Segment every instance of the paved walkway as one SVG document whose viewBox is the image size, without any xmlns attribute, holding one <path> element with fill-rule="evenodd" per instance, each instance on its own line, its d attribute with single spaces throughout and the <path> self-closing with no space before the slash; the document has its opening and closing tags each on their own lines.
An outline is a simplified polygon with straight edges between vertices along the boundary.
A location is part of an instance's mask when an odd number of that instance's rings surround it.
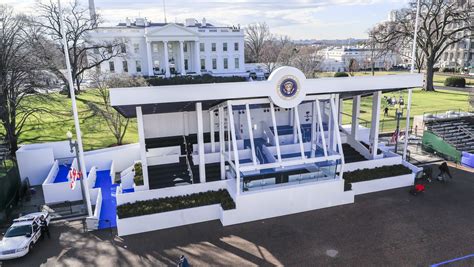
<svg viewBox="0 0 474 267">
<path fill-rule="evenodd" d="M 434 183 L 429 185 L 425 194 L 418 197 L 410 196 L 405 188 L 359 196 L 354 204 L 232 226 L 224 227 L 217 221 L 112 239 L 110 229 L 83 235 L 81 222 L 57 223 L 51 227 L 52 239 L 43 241 L 32 254 L 22 259 L 6 262 L 1 266 L 157 266 L 174 265 L 180 254 L 185 254 L 194 266 L 254 266 L 258 265 L 317 266 L 426 266 L 473 254 L 474 250 L 474 173 L 466 171 L 452 169 L 455 179 L 447 184 Z M 463 261 L 441 266 L 474 266 L 474 257 Z"/>
</svg>

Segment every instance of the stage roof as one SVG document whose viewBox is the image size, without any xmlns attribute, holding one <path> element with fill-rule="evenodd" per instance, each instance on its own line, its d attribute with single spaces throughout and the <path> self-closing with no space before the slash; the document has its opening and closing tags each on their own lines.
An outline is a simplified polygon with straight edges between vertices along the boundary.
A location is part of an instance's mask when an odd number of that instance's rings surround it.
<svg viewBox="0 0 474 267">
<path fill-rule="evenodd" d="M 174 112 L 195 111 L 195 103 L 201 102 L 204 111 L 224 101 L 231 100 L 269 97 L 273 100 L 278 82 L 282 80 L 271 77 L 266 81 L 201 84 L 143 87 L 119 88 L 110 89 L 111 105 L 126 117 L 136 117 L 136 106 L 141 106 L 143 114 L 166 113 Z M 357 95 L 367 95 L 377 91 L 394 91 L 423 86 L 423 74 L 402 74 L 400 75 L 364 76 L 337 78 L 328 78 L 310 79 L 300 78 L 299 84 L 304 90 L 304 96 L 339 93 L 344 99 Z"/>
</svg>

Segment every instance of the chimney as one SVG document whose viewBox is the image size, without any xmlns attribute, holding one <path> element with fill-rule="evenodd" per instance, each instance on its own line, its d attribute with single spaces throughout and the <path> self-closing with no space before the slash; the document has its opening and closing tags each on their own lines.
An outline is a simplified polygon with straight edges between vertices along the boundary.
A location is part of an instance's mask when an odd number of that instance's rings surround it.
<svg viewBox="0 0 474 267">
<path fill-rule="evenodd" d="M 126 18 L 126 25 L 127 27 L 131 27 L 131 21 L 127 16 Z"/>
<path fill-rule="evenodd" d="M 207 23 L 205 18 L 203 18 L 202 21 L 201 26 L 203 27 L 207 26 Z"/>
</svg>

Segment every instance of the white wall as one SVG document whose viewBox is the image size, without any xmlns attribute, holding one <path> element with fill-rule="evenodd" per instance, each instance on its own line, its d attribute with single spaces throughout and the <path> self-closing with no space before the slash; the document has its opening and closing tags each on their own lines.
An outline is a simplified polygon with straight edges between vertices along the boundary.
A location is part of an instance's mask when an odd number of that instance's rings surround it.
<svg viewBox="0 0 474 267">
<path fill-rule="evenodd" d="M 44 147 L 36 147 L 34 148 L 28 148 L 30 149 L 23 148 L 19 149 L 16 153 L 20 176 L 22 181 L 28 177 L 31 185 L 39 185 L 43 183 L 47 176 L 54 162 L 54 154 L 52 148 Z"/>
<path fill-rule="evenodd" d="M 113 161 L 115 166 L 115 171 L 119 172 L 133 165 L 135 161 L 139 160 L 140 158 L 139 143 L 134 144 L 126 145 L 116 147 L 108 148 L 85 152 L 85 159 L 87 171 L 94 166 L 96 166 L 98 170 L 108 170 L 110 167 L 111 161 Z"/>
</svg>

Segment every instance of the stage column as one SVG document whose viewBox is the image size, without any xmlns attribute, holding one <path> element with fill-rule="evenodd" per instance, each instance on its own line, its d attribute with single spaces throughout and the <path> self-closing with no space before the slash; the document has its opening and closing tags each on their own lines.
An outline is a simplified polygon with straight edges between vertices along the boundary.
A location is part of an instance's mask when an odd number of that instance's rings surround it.
<svg viewBox="0 0 474 267">
<path fill-rule="evenodd" d="M 272 122 L 274 130 L 274 139 L 276 146 L 278 162 L 280 163 L 282 162 L 280 146 L 279 141 L 278 129 L 277 126 L 275 113 L 274 106 L 273 102 L 270 101 L 270 108 L 272 120 Z M 291 114 L 291 111 L 290 112 Z"/>
<path fill-rule="evenodd" d="M 226 175 L 225 171 L 225 155 L 224 157 L 225 149 L 225 145 L 224 126 L 224 110 L 223 106 L 218 108 L 219 126 L 219 136 L 220 156 L 220 164 L 221 178 L 223 181 L 226 177 L 224 176 Z"/>
<path fill-rule="evenodd" d="M 204 140 L 203 133 L 203 125 L 202 106 L 202 102 L 196 103 L 197 126 L 198 130 L 197 135 L 198 143 L 199 165 L 199 173 L 200 183 L 206 183 L 205 162 Z"/>
<path fill-rule="evenodd" d="M 210 123 L 210 132 L 211 148 L 211 152 L 214 153 L 215 151 L 215 142 L 214 125 L 214 118 L 215 114 L 214 111 L 210 110 L 209 109 Z"/>
<path fill-rule="evenodd" d="M 373 93 L 372 100 L 372 117 L 370 133 L 372 149 L 371 154 L 372 152 L 372 158 L 375 158 L 377 154 L 378 144 L 379 130 L 380 114 L 381 94 L 382 96 L 381 91 L 376 91 L 378 92 Z"/>
<path fill-rule="evenodd" d="M 142 110 L 141 106 L 137 106 L 136 108 L 136 112 L 137 124 L 139 140 L 140 154 L 140 159 L 141 159 L 143 175 L 144 185 L 146 189 L 149 189 L 149 180 L 147 164 L 146 148 L 145 139 L 144 127 Z"/>
<path fill-rule="evenodd" d="M 236 139 L 235 126 L 234 122 L 233 111 L 231 102 L 228 102 L 228 109 L 230 128 L 232 145 L 234 157 L 235 174 L 237 182 L 237 195 L 240 195 L 241 187 L 240 165 L 238 151 L 239 153 Z"/>
<path fill-rule="evenodd" d="M 356 140 L 358 139 L 358 130 L 359 124 L 360 108 L 361 96 L 359 95 L 353 97 L 352 110 L 352 116 L 351 129 L 351 133 L 352 137 Z"/>
<path fill-rule="evenodd" d="M 317 124 L 316 117 L 316 105 L 314 101 L 312 104 L 312 114 L 311 133 L 311 158 L 315 157 L 316 149 L 317 151 L 316 132 L 316 122 Z"/>
<path fill-rule="evenodd" d="M 249 133 L 249 137 L 251 145 L 252 160 L 255 167 L 257 164 L 255 148 L 254 140 L 252 123 L 251 120 L 251 116 L 250 111 L 249 104 L 246 104 L 247 121 L 248 125 Z"/>
</svg>

